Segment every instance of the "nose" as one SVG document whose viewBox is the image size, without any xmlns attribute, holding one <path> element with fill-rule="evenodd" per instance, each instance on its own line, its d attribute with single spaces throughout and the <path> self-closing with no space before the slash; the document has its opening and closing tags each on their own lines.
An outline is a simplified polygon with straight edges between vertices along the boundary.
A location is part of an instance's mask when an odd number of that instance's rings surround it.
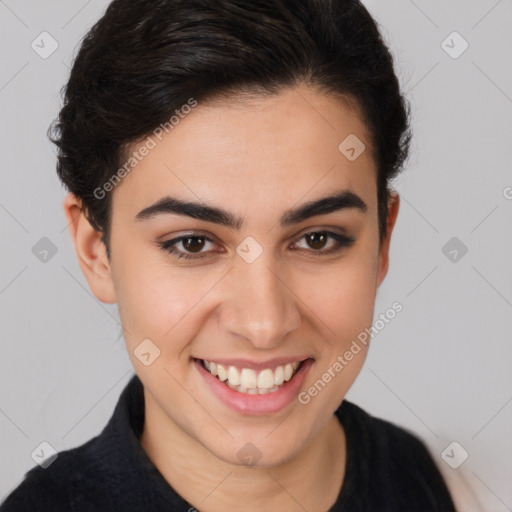
<svg viewBox="0 0 512 512">
<path fill-rule="evenodd" d="M 296 298 L 282 270 L 277 266 L 272 264 L 271 258 L 262 256 L 272 251 L 265 251 L 255 262 L 247 263 L 241 258 L 235 263 L 235 267 L 229 273 L 224 284 L 226 291 L 219 313 L 220 317 L 221 328 L 232 336 L 246 338 L 255 348 L 270 349 L 279 345 L 287 334 L 298 328 L 301 318 Z"/>
</svg>

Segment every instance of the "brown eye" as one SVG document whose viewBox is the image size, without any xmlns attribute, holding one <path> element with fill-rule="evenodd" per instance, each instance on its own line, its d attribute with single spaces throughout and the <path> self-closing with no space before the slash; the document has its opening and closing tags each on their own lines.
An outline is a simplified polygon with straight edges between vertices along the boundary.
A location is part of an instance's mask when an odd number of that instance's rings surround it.
<svg viewBox="0 0 512 512">
<path fill-rule="evenodd" d="M 207 257 L 207 251 L 202 250 L 209 244 L 215 245 L 211 239 L 204 235 L 194 235 L 191 234 L 183 236 L 177 238 L 159 243 L 160 247 L 177 258 L 196 259 Z M 182 250 L 177 246 L 181 243 Z"/>
<path fill-rule="evenodd" d="M 194 252 L 200 252 L 204 247 L 206 241 L 206 237 L 195 236 L 193 237 L 182 238 L 182 244 L 183 248 L 187 251 Z"/>
<path fill-rule="evenodd" d="M 356 238 L 329 231 L 312 231 L 302 236 L 299 240 L 299 242 L 304 239 L 306 243 L 307 247 L 300 247 L 298 241 L 295 245 L 299 246 L 299 249 L 304 250 L 316 256 L 327 255 L 337 252 L 352 245 L 355 241 Z M 335 242 L 330 244 L 326 250 L 325 248 L 330 238 Z"/>
<path fill-rule="evenodd" d="M 317 249 L 323 249 L 329 237 L 324 233 L 322 232 L 314 232 L 309 234 L 305 235 L 307 242 L 312 248 Z"/>
</svg>

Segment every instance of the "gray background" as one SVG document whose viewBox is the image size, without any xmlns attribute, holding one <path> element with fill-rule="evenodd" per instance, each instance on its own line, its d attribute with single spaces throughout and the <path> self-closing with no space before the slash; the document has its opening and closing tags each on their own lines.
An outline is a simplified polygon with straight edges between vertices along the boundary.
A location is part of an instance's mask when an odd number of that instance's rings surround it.
<svg viewBox="0 0 512 512">
<path fill-rule="evenodd" d="M 398 222 L 392 242 L 390 271 L 380 289 L 375 310 L 376 318 L 398 300 L 405 309 L 373 339 L 371 351 L 360 375 L 347 397 L 369 412 L 413 430 L 427 444 L 438 464 L 448 471 L 462 473 L 490 512 L 512 510 L 512 345 L 511 341 L 512 315 L 512 184 L 511 161 L 512 91 L 511 38 L 512 4 L 511 0 L 453 1 L 372 0 L 364 2 L 379 22 L 396 58 L 399 77 L 413 107 L 414 141 L 406 172 L 394 183 L 402 198 Z M 45 440 L 58 451 L 78 446 L 99 433 L 108 421 L 123 387 L 134 373 L 122 340 L 116 305 L 101 304 L 92 295 L 77 263 L 61 205 L 65 194 L 56 176 L 54 149 L 45 136 L 47 128 L 59 110 L 59 88 L 65 83 L 76 44 L 109 3 L 105 0 L 71 1 L 0 0 L 0 35 L 3 62 L 0 69 L 1 155 L 0 221 L 2 229 L 0 296 L 2 355 L 0 359 L 0 429 L 1 435 L 0 500 L 20 482 L 25 472 L 36 464 L 30 455 Z M 470 455 L 458 469 L 450 469 L 440 455 L 454 440 Z M 56 51 L 44 60 L 30 45 L 45 30 L 59 43 Z M 57 252 L 44 257 L 34 247 L 44 236 L 51 240 Z M 448 36 L 456 30 L 470 46 L 457 59 L 452 56 L 462 48 L 463 40 Z M 459 238 L 456 261 L 452 246 L 442 249 L 453 236 Z M 461 257 L 462 243 L 468 251 Z"/>
</svg>

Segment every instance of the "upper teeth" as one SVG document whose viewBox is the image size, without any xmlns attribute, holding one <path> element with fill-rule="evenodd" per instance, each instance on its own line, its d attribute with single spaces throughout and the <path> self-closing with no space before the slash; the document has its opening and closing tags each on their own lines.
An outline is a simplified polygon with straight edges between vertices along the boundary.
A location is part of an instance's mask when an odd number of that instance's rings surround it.
<svg viewBox="0 0 512 512">
<path fill-rule="evenodd" d="M 226 367 L 218 363 L 203 360 L 203 364 L 208 371 L 213 375 L 218 377 L 222 381 L 226 381 L 232 386 L 240 386 L 246 389 L 256 388 L 265 389 L 270 389 L 283 384 L 284 381 L 289 381 L 300 364 L 298 361 L 278 366 L 273 370 L 269 368 L 263 370 L 258 373 L 254 369 L 246 368 L 239 368 L 230 365 Z"/>
</svg>

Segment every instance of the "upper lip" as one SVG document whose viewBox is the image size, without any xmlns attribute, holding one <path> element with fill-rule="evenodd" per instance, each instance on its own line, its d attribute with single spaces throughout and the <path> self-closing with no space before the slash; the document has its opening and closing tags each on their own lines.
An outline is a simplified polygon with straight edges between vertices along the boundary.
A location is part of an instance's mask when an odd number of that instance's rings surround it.
<svg viewBox="0 0 512 512">
<path fill-rule="evenodd" d="M 232 366 L 243 368 L 248 368 L 256 370 L 262 370 L 270 368 L 275 368 L 282 365 L 283 366 L 288 363 L 301 362 L 307 359 L 313 359 L 312 356 L 305 355 L 307 356 L 298 356 L 280 357 L 258 362 L 242 358 L 221 358 L 215 357 L 211 358 L 207 357 L 195 359 L 204 360 L 220 364 L 225 367 Z"/>
</svg>

